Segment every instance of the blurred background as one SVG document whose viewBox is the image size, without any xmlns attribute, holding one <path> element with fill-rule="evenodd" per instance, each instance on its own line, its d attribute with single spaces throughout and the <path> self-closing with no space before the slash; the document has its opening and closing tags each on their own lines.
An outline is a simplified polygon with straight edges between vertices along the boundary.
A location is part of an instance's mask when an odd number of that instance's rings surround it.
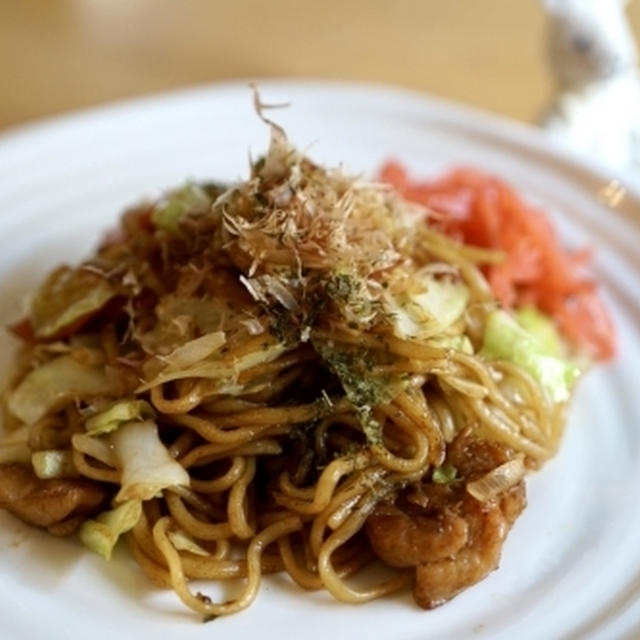
<svg viewBox="0 0 640 640">
<path fill-rule="evenodd" d="M 544 12 L 539 0 L 52 0 L 0 0 L 0 129 L 48 115 L 118 99 L 233 78 L 302 77 L 353 79 L 391 84 L 416 89 L 524 121 L 535 122 L 554 90 L 546 61 Z M 627 11 L 636 36 L 640 36 L 640 0 L 631 0 Z"/>
</svg>

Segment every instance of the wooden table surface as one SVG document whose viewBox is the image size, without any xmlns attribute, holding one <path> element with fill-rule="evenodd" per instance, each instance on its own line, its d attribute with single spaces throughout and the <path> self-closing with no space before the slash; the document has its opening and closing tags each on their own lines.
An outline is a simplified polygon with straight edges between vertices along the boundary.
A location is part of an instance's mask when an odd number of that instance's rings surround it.
<svg viewBox="0 0 640 640">
<path fill-rule="evenodd" d="M 410 87 L 526 121 L 534 122 L 554 91 L 545 61 L 545 22 L 540 0 L 227 0 L 0 0 L 0 129 L 48 115 L 114 100 L 191 85 L 235 78 L 284 77 L 312 77 L 366 80 Z M 628 10 L 636 35 L 640 36 L 640 0 L 632 0 Z"/>
</svg>

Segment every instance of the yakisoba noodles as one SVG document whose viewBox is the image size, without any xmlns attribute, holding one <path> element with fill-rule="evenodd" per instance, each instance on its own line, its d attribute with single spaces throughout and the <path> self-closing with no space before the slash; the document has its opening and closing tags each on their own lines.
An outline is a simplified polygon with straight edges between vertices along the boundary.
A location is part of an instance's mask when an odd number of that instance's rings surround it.
<svg viewBox="0 0 640 640">
<path fill-rule="evenodd" d="M 459 243 L 433 230 L 428 212 L 405 201 L 388 188 L 319 167 L 293 149 L 274 124 L 268 154 L 252 166 L 249 180 L 231 186 L 190 184 L 158 202 L 129 210 L 93 257 L 76 267 L 63 266 L 52 273 L 34 296 L 26 319 L 12 328 L 24 340 L 5 402 L 8 433 L 2 448 L 0 504 L 18 516 L 59 536 L 77 532 L 85 545 L 108 558 L 118 538 L 124 538 L 137 562 L 156 585 L 174 589 L 183 602 L 206 619 L 239 611 L 255 600 L 263 575 L 284 571 L 304 590 L 324 589 L 341 602 L 362 603 L 413 585 L 415 600 L 424 608 L 438 606 L 497 567 L 505 534 L 525 505 L 524 474 L 553 455 L 561 438 L 575 367 L 557 354 L 546 353 L 537 338 L 499 308 L 478 266 L 502 260 L 502 254 Z M 241 586 L 233 600 L 218 603 L 190 587 L 190 580 L 237 580 Z M 376 562 L 388 567 L 382 579 L 356 588 L 353 577 Z"/>
</svg>

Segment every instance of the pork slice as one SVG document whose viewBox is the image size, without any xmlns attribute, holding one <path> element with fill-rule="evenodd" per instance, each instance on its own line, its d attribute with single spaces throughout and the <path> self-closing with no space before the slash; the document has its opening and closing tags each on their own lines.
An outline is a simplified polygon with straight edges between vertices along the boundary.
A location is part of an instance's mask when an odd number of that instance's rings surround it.
<svg viewBox="0 0 640 640">
<path fill-rule="evenodd" d="M 31 469 L 16 463 L 0 464 L 0 506 L 28 524 L 48 529 L 53 533 L 68 535 L 86 518 L 98 512 L 106 501 L 107 493 L 100 485 L 87 479 L 73 478 L 39 479 Z"/>
</svg>

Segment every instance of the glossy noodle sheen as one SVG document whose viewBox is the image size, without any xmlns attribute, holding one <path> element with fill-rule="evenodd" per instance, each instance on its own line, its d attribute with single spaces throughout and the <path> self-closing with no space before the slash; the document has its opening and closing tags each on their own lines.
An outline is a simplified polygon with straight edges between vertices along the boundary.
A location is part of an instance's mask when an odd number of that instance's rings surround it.
<svg viewBox="0 0 640 640">
<path fill-rule="evenodd" d="M 412 584 L 419 605 L 433 608 L 495 569 L 506 533 L 524 505 L 524 470 L 538 467 L 556 451 L 564 424 L 565 402 L 555 402 L 531 372 L 507 359 L 491 358 L 482 351 L 487 319 L 498 306 L 477 264 L 500 260 L 500 255 L 458 243 L 431 229 L 428 212 L 399 198 L 386 187 L 365 183 L 319 167 L 292 149 L 281 131 L 273 124 L 271 145 L 246 182 L 231 186 L 187 185 L 161 201 L 129 210 L 95 255 L 77 267 L 58 268 L 35 295 L 31 314 L 13 329 L 24 341 L 7 398 L 8 423 L 22 444 L 0 468 L 0 504 L 27 521 L 61 534 L 78 528 L 85 544 L 117 528 L 107 514 L 125 503 L 131 520 L 119 525 L 112 541 L 124 535 L 135 559 L 155 585 L 173 588 L 184 603 L 207 619 L 239 611 L 252 604 L 264 574 L 284 571 L 303 589 L 326 589 L 338 600 L 355 604 L 374 599 Z M 94 501 L 72 500 L 58 518 L 43 520 L 41 495 L 87 488 Z M 242 587 L 232 600 L 218 603 L 188 586 L 193 580 L 241 580 Z M 30 492 L 12 488 L 16 474 L 26 473 L 35 451 L 52 464 L 51 478 L 29 471 Z M 380 559 L 388 567 L 367 582 L 351 578 Z"/>
</svg>

